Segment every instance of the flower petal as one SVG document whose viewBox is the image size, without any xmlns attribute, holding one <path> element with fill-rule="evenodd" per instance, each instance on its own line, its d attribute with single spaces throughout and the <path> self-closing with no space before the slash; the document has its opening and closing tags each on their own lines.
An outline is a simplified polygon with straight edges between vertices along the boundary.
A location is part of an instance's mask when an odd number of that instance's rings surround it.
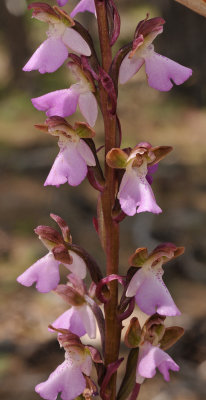
<svg viewBox="0 0 206 400">
<path fill-rule="evenodd" d="M 81 372 L 80 367 L 74 366 L 69 361 L 65 360 L 62 364 L 58 366 L 56 370 L 49 376 L 48 380 L 44 382 L 39 384 L 35 387 L 35 391 L 43 398 L 47 400 L 56 400 L 58 393 L 61 393 L 61 400 L 73 400 L 82 393 L 86 386 L 85 380 Z"/>
<path fill-rule="evenodd" d="M 57 156 L 46 180 L 44 184 L 44 186 L 50 185 L 58 187 L 62 184 L 66 183 L 68 180 L 69 169 L 68 164 L 65 158 L 64 154 L 66 150 L 65 149 L 61 149 Z"/>
<path fill-rule="evenodd" d="M 83 336 L 86 332 L 83 321 L 82 320 L 81 315 L 79 312 L 79 308 L 81 307 L 75 307 L 73 306 L 68 310 L 58 317 L 52 324 L 52 326 L 58 329 L 67 329 L 69 330 L 73 333 L 79 336 Z"/>
<path fill-rule="evenodd" d="M 141 286 L 137 290 L 135 298 L 136 302 L 142 311 L 149 315 L 156 313 L 156 312 L 161 315 L 171 316 L 180 315 L 180 312 L 176 306 L 171 296 L 162 279 L 161 274 L 150 269 L 147 274 Z"/>
<path fill-rule="evenodd" d="M 71 17 L 74 18 L 76 14 L 82 12 L 87 11 L 93 13 L 95 16 L 96 14 L 96 10 L 94 0 L 81 0 L 73 10 L 70 14 Z"/>
<path fill-rule="evenodd" d="M 90 355 L 88 355 L 85 360 L 81 365 L 81 371 L 88 376 L 91 374 L 92 364 L 92 360 Z"/>
<path fill-rule="evenodd" d="M 23 70 L 24 71 L 40 70 L 38 71 L 43 74 L 47 72 L 51 73 L 57 70 L 64 62 L 68 56 L 68 51 L 61 39 L 55 38 L 50 37 L 42 43 L 29 60 L 24 67 Z"/>
<path fill-rule="evenodd" d="M 143 267 L 135 273 L 130 282 L 127 289 L 126 294 L 127 297 L 131 297 L 135 296 L 139 288 L 142 284 L 143 283 L 145 278 L 146 278 L 146 274 Z"/>
<path fill-rule="evenodd" d="M 80 153 L 82 157 L 85 161 L 87 165 L 91 166 L 95 166 L 96 164 L 96 162 L 93 154 L 90 148 L 85 142 L 84 140 L 80 139 L 80 140 L 77 145 L 78 152 Z"/>
<path fill-rule="evenodd" d="M 87 166 L 85 161 L 79 153 L 77 149 L 77 144 L 69 141 L 67 145 L 66 143 L 61 149 L 56 159 L 44 184 L 44 186 L 50 185 L 54 185 L 58 187 L 59 185 L 63 184 L 68 181 L 71 186 L 77 186 L 83 181 L 87 174 Z"/>
<path fill-rule="evenodd" d="M 87 333 L 90 338 L 93 339 L 96 337 L 96 323 L 94 315 L 89 305 L 85 304 L 86 305 L 81 306 L 78 311 L 83 323 Z"/>
<path fill-rule="evenodd" d="M 78 254 L 73 251 L 70 250 L 69 252 L 73 260 L 72 264 L 64 264 L 70 271 L 76 275 L 81 279 L 84 279 L 86 276 L 87 268 L 86 270 L 86 265 L 84 261 Z"/>
<path fill-rule="evenodd" d="M 89 46 L 87 43 L 78 32 L 71 28 L 68 28 L 68 26 L 65 30 L 63 36 L 62 34 L 62 39 L 65 45 L 66 45 L 71 49 L 76 52 L 86 56 L 90 56 L 91 55 L 91 51 Z"/>
<path fill-rule="evenodd" d="M 186 81 L 192 74 L 192 70 L 177 63 L 163 56 L 156 53 L 152 50 L 150 50 L 145 57 L 145 68 L 148 80 L 148 84 L 153 88 L 157 90 L 164 91 L 169 91 L 173 86 L 171 80 L 177 85 L 179 85 Z"/>
<path fill-rule="evenodd" d="M 71 89 L 56 90 L 58 91 L 51 92 L 42 96 L 35 98 L 31 99 L 32 103 L 36 109 L 43 111 L 45 111 L 47 116 L 52 116 L 57 115 L 61 117 L 66 117 L 71 115 L 76 111 L 78 100 L 79 95 L 77 91 L 73 90 L 70 88 Z"/>
<path fill-rule="evenodd" d="M 161 208 L 157 205 L 152 189 L 146 178 L 141 177 L 137 183 L 139 187 L 140 197 L 140 201 L 139 206 L 137 210 L 137 213 L 144 212 L 151 212 L 157 214 L 161 213 L 162 212 Z"/>
<path fill-rule="evenodd" d="M 133 56 L 132 58 L 129 58 L 130 54 L 130 51 L 123 60 L 120 67 L 119 74 L 119 80 L 120 84 L 124 84 L 125 83 L 132 77 L 137 73 L 144 63 L 144 59 L 142 58 Z"/>
<path fill-rule="evenodd" d="M 168 381 L 169 379 L 169 369 L 174 371 L 178 371 L 179 367 L 170 356 L 158 347 L 152 345 L 148 342 L 144 342 L 146 343 L 142 346 L 140 348 L 138 359 L 137 368 L 136 373 L 145 378 L 153 378 L 156 373 L 156 368 L 158 368 L 163 375 L 165 380 Z"/>
<path fill-rule="evenodd" d="M 29 268 L 21 275 L 17 279 L 18 282 L 25 286 L 29 287 L 36 281 L 36 287 L 39 292 L 46 293 L 56 288 L 58 284 L 60 279 L 59 272 L 59 264 L 61 263 L 55 260 L 53 254 L 49 253 L 47 255 L 40 259 Z"/>
<path fill-rule="evenodd" d="M 130 172 L 125 172 L 122 179 L 117 197 L 118 197 L 122 209 L 127 215 L 132 216 L 136 214 L 137 204 L 139 204 L 140 200 L 140 195 L 139 188 L 137 182 L 137 177 L 135 171 L 131 170 Z"/>
<path fill-rule="evenodd" d="M 89 92 L 84 93 L 80 94 L 78 102 L 79 107 L 82 114 L 86 119 L 89 125 L 93 127 L 95 125 L 98 113 L 97 102 L 95 97 L 93 93 Z"/>
</svg>

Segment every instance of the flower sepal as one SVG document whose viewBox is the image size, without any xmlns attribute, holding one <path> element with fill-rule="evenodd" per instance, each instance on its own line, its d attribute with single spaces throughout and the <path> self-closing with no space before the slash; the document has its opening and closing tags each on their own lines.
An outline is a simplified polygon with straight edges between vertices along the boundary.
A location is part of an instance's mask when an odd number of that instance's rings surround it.
<svg viewBox="0 0 206 400">
<path fill-rule="evenodd" d="M 129 348 L 137 348 L 141 342 L 141 334 L 142 332 L 140 324 L 138 320 L 138 318 L 134 317 L 130 320 L 130 323 L 125 335 L 124 341 L 126 346 Z"/>
<path fill-rule="evenodd" d="M 184 334 L 184 329 L 181 327 L 176 326 L 172 326 L 165 329 L 165 332 L 161 340 L 160 341 L 160 347 L 162 350 L 166 350 L 168 349 L 176 343 Z"/>
</svg>

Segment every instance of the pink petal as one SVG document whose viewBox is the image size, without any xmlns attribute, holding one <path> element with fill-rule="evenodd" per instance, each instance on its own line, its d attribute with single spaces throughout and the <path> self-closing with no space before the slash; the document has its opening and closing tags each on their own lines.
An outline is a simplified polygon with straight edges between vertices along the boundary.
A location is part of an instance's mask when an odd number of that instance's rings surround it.
<svg viewBox="0 0 206 400">
<path fill-rule="evenodd" d="M 78 312 L 79 308 L 80 307 L 74 307 L 74 306 L 65 312 L 52 323 L 52 326 L 58 329 L 67 329 L 71 331 L 73 333 L 79 336 L 83 336 L 86 332 L 84 324 L 81 318 L 81 314 Z"/>
<path fill-rule="evenodd" d="M 68 164 L 64 155 L 66 149 L 61 149 L 55 160 L 53 165 L 46 180 L 44 184 L 44 186 L 51 185 L 58 187 L 62 184 L 66 183 L 68 180 L 69 168 Z"/>
<path fill-rule="evenodd" d="M 72 186 L 77 186 L 83 181 L 87 174 L 87 167 L 86 163 L 78 152 L 76 144 L 68 141 L 68 145 L 66 144 L 64 145 L 57 156 L 48 176 L 43 186 L 51 185 L 58 186 L 67 182 Z"/>
<path fill-rule="evenodd" d="M 79 366 L 74 366 L 70 360 L 65 360 L 62 364 L 58 366 L 56 370 L 49 376 L 48 380 L 44 382 L 39 384 L 35 387 L 35 391 L 43 398 L 49 400 L 56 400 L 58 393 L 61 393 L 61 400 L 73 400 L 82 393 L 86 386 L 86 383 Z"/>
<path fill-rule="evenodd" d="M 179 315 L 181 314 L 174 302 L 171 296 L 162 279 L 161 274 L 157 272 L 152 269 L 148 270 L 150 271 L 146 271 L 145 278 L 140 287 L 137 288 L 136 297 L 135 295 L 136 302 L 142 311 L 149 315 L 151 315 L 157 312 L 161 315 L 172 316 Z M 138 272 L 135 274 L 139 274 L 139 270 Z"/>
<path fill-rule="evenodd" d="M 161 213 L 162 212 L 161 208 L 157 205 L 152 189 L 150 185 L 145 177 L 144 178 L 142 177 L 137 184 L 138 184 L 139 188 L 140 196 L 140 201 L 139 206 L 137 210 L 137 213 L 144 212 L 151 212 L 157 214 Z"/>
<path fill-rule="evenodd" d="M 85 118 L 87 121 L 89 125 L 93 127 L 95 125 L 98 113 L 97 102 L 95 97 L 93 93 L 91 92 L 85 92 L 87 93 L 80 94 L 78 102 L 79 107 L 82 114 Z"/>
<path fill-rule="evenodd" d="M 93 13 L 95 16 L 96 14 L 96 10 L 94 0 L 81 0 L 73 10 L 70 15 L 73 19 L 74 18 L 76 14 L 82 12 L 87 11 Z"/>
<path fill-rule="evenodd" d="M 145 68 L 148 80 L 148 84 L 155 89 L 162 91 L 169 91 L 173 86 L 171 80 L 177 85 L 179 85 L 186 81 L 192 74 L 192 70 L 177 63 L 171 60 L 152 51 L 148 51 L 148 56 L 145 57 Z"/>
<path fill-rule="evenodd" d="M 66 28 L 63 35 L 62 36 L 62 40 L 64 43 L 66 45 L 71 49 L 76 52 L 86 56 L 90 56 L 91 55 L 91 51 L 89 46 L 87 43 L 78 32 L 71 28 Z"/>
<path fill-rule="evenodd" d="M 137 368 L 136 373 L 145 378 L 153 378 L 156 373 L 156 367 L 163 375 L 165 380 L 169 382 L 169 368 L 173 371 L 178 371 L 179 367 L 169 355 L 159 348 L 155 346 L 152 346 L 149 342 L 145 342 L 145 343 L 140 349 L 138 359 Z"/>
<path fill-rule="evenodd" d="M 61 263 L 55 260 L 53 254 L 49 253 L 48 254 L 36 262 L 21 275 L 17 279 L 18 282 L 25 286 L 29 287 L 36 281 L 36 287 L 39 292 L 46 293 L 56 288 L 58 284 L 60 279 L 59 272 L 59 264 Z"/>
<path fill-rule="evenodd" d="M 135 171 L 131 170 L 129 173 L 126 171 L 122 179 L 119 190 L 118 197 L 122 209 L 127 215 L 132 216 L 136 214 L 137 205 L 140 201 L 140 195 L 139 188 L 137 182 L 137 177 Z"/>
<path fill-rule="evenodd" d="M 131 297 L 135 296 L 138 290 L 144 281 L 146 277 L 146 276 L 145 272 L 143 268 L 141 268 L 135 273 L 130 282 L 127 289 L 126 294 L 127 297 Z"/>
<path fill-rule="evenodd" d="M 43 111 L 45 111 L 47 116 L 52 116 L 57 115 L 61 117 L 66 117 L 71 115 L 76 111 L 78 100 L 79 95 L 76 91 L 71 88 L 70 89 L 56 90 L 58 91 L 51 92 L 42 96 L 35 98 L 31 99 L 32 103 L 36 109 Z"/>
<path fill-rule="evenodd" d="M 80 139 L 79 143 L 77 145 L 78 152 L 80 153 L 82 157 L 85 161 L 87 165 L 91 166 L 95 166 L 96 164 L 96 162 L 93 153 L 90 148 L 84 140 Z"/>
<path fill-rule="evenodd" d="M 137 73 L 144 63 L 144 59 L 142 58 L 133 56 L 132 58 L 129 58 L 130 53 L 129 52 L 123 60 L 120 67 L 119 74 L 119 80 L 120 84 L 124 84 L 125 83 L 132 77 Z"/>
<path fill-rule="evenodd" d="M 57 70 L 64 62 L 68 56 L 68 51 L 66 47 L 63 42 L 59 39 L 50 37 L 41 44 L 39 48 L 38 48 L 24 67 L 23 70 L 26 71 L 39 70 L 39 72 L 43 74 L 47 72 L 51 73 Z"/>
<path fill-rule="evenodd" d="M 87 333 L 90 338 L 93 339 L 96 337 L 96 323 L 94 315 L 90 307 L 91 306 L 84 304 L 86 305 L 80 306 L 78 312 Z"/>
<path fill-rule="evenodd" d="M 78 254 L 73 251 L 69 250 L 70 254 L 73 259 L 73 260 L 72 264 L 64 264 L 73 274 L 77 275 L 80 279 L 84 279 L 86 276 L 87 268 L 86 270 L 86 265 L 84 261 Z"/>
</svg>

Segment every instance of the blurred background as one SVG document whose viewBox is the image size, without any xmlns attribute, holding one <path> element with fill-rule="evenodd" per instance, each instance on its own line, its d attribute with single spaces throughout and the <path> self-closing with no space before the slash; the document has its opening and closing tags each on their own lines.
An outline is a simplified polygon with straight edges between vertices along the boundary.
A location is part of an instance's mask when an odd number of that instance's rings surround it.
<svg viewBox="0 0 206 400">
<path fill-rule="evenodd" d="M 178 324 L 186 329 L 185 335 L 170 352 L 182 369 L 179 374 L 172 374 L 172 382 L 166 385 L 159 374 L 152 380 L 147 380 L 141 390 L 141 400 L 202 400 L 206 398 L 206 248 L 205 244 L 206 228 L 206 109 L 206 20 L 171 0 L 118 0 L 122 21 L 121 35 L 114 51 L 132 39 L 137 24 L 149 11 L 150 17 L 161 16 L 166 19 L 164 33 L 155 40 L 155 50 L 192 69 L 194 75 L 184 85 L 175 87 L 168 93 L 160 93 L 147 86 L 144 69 L 125 85 L 120 88 L 118 109 L 123 131 L 123 147 L 132 146 L 141 141 L 148 141 L 155 145 L 171 145 L 175 149 L 159 166 L 153 186 L 157 201 L 163 210 L 162 215 L 156 216 L 146 213 L 126 218 L 121 226 L 120 270 L 123 275 L 128 267 L 128 258 L 137 247 L 147 246 L 151 251 L 159 242 L 170 241 L 187 248 L 184 256 L 166 266 L 164 278 L 182 314 L 179 318 L 167 318 L 168 325 Z M 66 64 L 53 74 L 41 75 L 37 72 L 23 73 L 22 68 L 33 52 L 45 38 L 46 25 L 31 18 L 31 12 L 27 12 L 27 2 L 23 0 L 0 0 L 0 157 L 1 176 L 0 183 L 1 200 L 0 245 L 0 301 L 0 399 L 5 400 L 36 400 L 40 397 L 34 392 L 34 386 L 48 377 L 49 373 L 64 359 L 53 334 L 47 332 L 47 325 L 52 322 L 66 309 L 62 300 L 52 293 L 42 295 L 33 288 L 26 288 L 16 283 L 16 277 L 47 252 L 32 230 L 39 224 L 54 225 L 49 218 L 50 212 L 61 215 L 69 224 L 74 242 L 82 246 L 95 257 L 104 272 L 104 257 L 91 221 L 95 213 L 97 194 L 85 181 L 75 189 L 65 184 L 58 189 L 42 186 L 58 151 L 55 139 L 35 130 L 34 123 L 44 123 L 45 115 L 33 108 L 30 99 L 51 91 L 68 87 L 72 82 Z M 83 16 L 78 14 L 77 19 L 86 24 L 98 47 L 95 17 L 87 13 Z M 103 126 L 100 114 L 96 128 L 96 145 L 103 145 Z M 69 13 L 77 3 L 77 0 L 70 0 L 65 8 Z M 83 119 L 79 113 L 71 121 Z M 62 279 L 65 280 L 65 271 L 62 266 Z M 146 318 L 139 312 L 141 322 Z"/>
</svg>

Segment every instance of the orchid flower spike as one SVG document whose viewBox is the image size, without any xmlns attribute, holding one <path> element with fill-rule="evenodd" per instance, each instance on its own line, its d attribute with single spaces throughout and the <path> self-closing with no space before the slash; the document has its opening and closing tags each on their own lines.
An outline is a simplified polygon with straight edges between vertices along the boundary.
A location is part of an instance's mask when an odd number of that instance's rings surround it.
<svg viewBox="0 0 206 400">
<path fill-rule="evenodd" d="M 94 0 L 80 0 L 77 5 L 70 14 L 70 15 L 73 19 L 78 13 L 87 11 L 95 15 L 96 15 L 96 11 L 95 4 Z M 61 7 L 65 5 L 68 1 L 69 0 L 57 0 L 59 6 Z"/>
<path fill-rule="evenodd" d="M 169 91 L 173 86 L 173 82 L 177 85 L 179 85 L 186 81 L 192 74 L 192 70 L 177 63 L 165 57 L 160 55 L 155 52 L 152 43 L 156 36 L 163 32 L 163 24 L 166 22 L 160 17 L 149 19 L 147 18 L 139 23 L 136 29 L 131 51 L 124 58 L 119 71 L 119 80 L 121 84 L 125 83 L 140 70 L 143 64 L 145 64 L 145 70 L 147 77 L 149 86 L 160 91 Z"/>
<path fill-rule="evenodd" d="M 173 316 L 180 315 L 180 311 L 176 306 L 171 296 L 162 279 L 163 273 L 162 265 L 167 262 L 180 255 L 184 252 L 184 248 L 176 246 L 170 243 L 166 243 L 159 246 L 149 255 L 146 248 L 139 248 L 131 257 L 129 261 L 132 266 L 141 267 L 133 276 L 128 286 L 126 293 L 127 298 L 135 296 L 136 303 L 143 312 L 149 315 L 156 313 L 166 316 Z"/>
<path fill-rule="evenodd" d="M 92 361 L 91 356 L 87 348 L 83 346 L 78 337 L 68 331 L 67 335 L 66 333 L 59 335 L 58 339 L 60 343 L 60 345 L 64 347 L 66 351 L 65 354 L 65 361 L 57 367 L 57 368 L 49 377 L 46 381 L 39 384 L 35 387 L 35 391 L 43 398 L 47 400 L 56 400 L 59 393 L 62 400 L 72 400 L 76 399 L 80 395 L 81 395 L 86 387 L 86 380 L 85 375 L 88 376 L 90 375 L 92 367 Z"/>
<path fill-rule="evenodd" d="M 58 187 L 62 184 L 67 183 L 72 186 L 77 186 L 85 179 L 88 170 L 87 166 L 95 166 L 96 162 L 93 153 L 87 143 L 82 139 L 86 138 L 90 138 L 94 136 L 94 132 L 86 123 L 76 123 L 74 127 L 68 124 L 67 121 L 59 117 L 52 117 L 47 119 L 45 125 L 36 125 L 37 128 L 55 136 L 59 137 L 58 145 L 60 150 L 57 156 L 46 180 L 43 186 L 52 185 Z"/>
<path fill-rule="evenodd" d="M 80 278 L 72 274 L 68 276 L 68 280 L 73 280 L 78 281 L 79 287 L 75 289 L 70 284 L 64 285 L 58 285 L 55 292 L 63 298 L 71 307 L 70 309 L 66 311 L 51 324 L 57 329 L 68 329 L 73 333 L 79 336 L 83 336 L 87 333 L 90 338 L 93 339 L 96 337 L 96 321 L 93 313 L 87 301 L 88 295 L 83 283 Z"/>
<path fill-rule="evenodd" d="M 82 55 L 89 56 L 92 54 L 89 46 L 79 33 L 72 27 L 76 24 L 67 14 L 56 7 L 53 8 L 46 3 L 34 2 L 27 7 L 30 9 L 34 9 L 32 16 L 41 21 L 49 23 L 49 29 L 47 33 L 48 39 L 45 40 L 35 52 L 26 64 L 23 69 L 25 71 L 39 70 L 39 72 L 43 74 L 47 72 L 51 73 L 57 70 L 64 62 L 68 56 L 68 48 Z"/>
<path fill-rule="evenodd" d="M 150 174 L 154 171 L 150 168 L 154 166 L 172 150 L 172 148 L 167 146 L 157 147 L 152 147 L 149 143 L 146 142 L 140 143 L 132 150 L 126 151 L 116 148 L 114 148 L 108 152 L 106 159 L 109 166 L 113 168 L 122 169 L 126 170 L 124 174 L 119 188 L 118 197 L 121 207 L 125 214 L 132 216 L 137 213 L 144 212 L 146 211 L 158 214 L 162 211 L 157 204 L 150 184 L 151 180 Z M 147 180 L 148 173 L 149 175 Z"/>
<path fill-rule="evenodd" d="M 72 85 L 71 85 L 69 89 L 64 89 L 55 91 L 33 99 L 31 101 L 35 108 L 41 111 L 45 111 L 47 116 L 53 116 L 66 117 L 72 115 L 76 110 L 78 104 L 81 112 L 90 126 L 94 126 L 97 118 L 98 112 L 97 102 L 94 94 L 95 90 L 94 84 L 90 75 L 85 73 L 80 66 L 73 62 L 69 62 L 68 66 L 75 76 L 78 82 Z"/>
<path fill-rule="evenodd" d="M 35 283 L 36 283 L 36 288 L 39 292 L 46 293 L 56 288 L 60 280 L 59 267 L 61 263 L 73 273 L 79 277 L 79 278 L 84 279 L 86 275 L 86 265 L 83 259 L 75 252 L 70 250 L 69 252 L 62 237 L 59 232 L 54 229 L 50 227 L 44 226 L 38 226 L 35 230 L 35 232 L 48 250 L 50 252 L 42 258 L 37 261 L 22 274 L 16 280 L 23 285 L 28 287 Z"/>
</svg>

